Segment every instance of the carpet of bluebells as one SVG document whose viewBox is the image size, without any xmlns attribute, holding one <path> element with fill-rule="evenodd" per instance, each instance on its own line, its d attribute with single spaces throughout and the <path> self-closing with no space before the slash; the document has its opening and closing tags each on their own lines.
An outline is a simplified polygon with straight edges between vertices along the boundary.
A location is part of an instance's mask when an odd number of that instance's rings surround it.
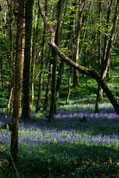
<svg viewBox="0 0 119 178">
<path fill-rule="evenodd" d="M 70 105 L 60 106 L 56 115 L 55 116 L 55 120 L 51 122 L 46 121 L 46 118 L 39 111 L 39 116 L 36 117 L 35 113 L 31 113 L 32 117 L 29 121 L 24 121 L 20 119 L 19 130 L 19 154 L 18 152 L 19 161 L 17 166 L 20 177 L 30 178 L 45 177 L 57 177 L 61 178 L 74 177 L 82 177 L 80 178 L 89 177 L 118 177 L 119 175 L 119 120 L 119 116 L 114 111 L 111 105 L 107 103 L 102 103 L 104 104 L 100 104 L 100 114 L 94 112 L 94 104 L 74 105 Z M 10 138 L 11 134 L 8 128 L 5 130 L 0 130 L 0 144 L 6 148 L 5 151 L 1 152 L 3 157 L 5 158 L 9 157 Z M 0 124 L 11 122 L 12 118 L 8 117 L 1 113 L 0 120 Z M 15 177 L 15 173 L 12 169 L 7 175 L 7 177 Z M 88 122 L 80 122 L 83 116 L 87 118 Z"/>
</svg>

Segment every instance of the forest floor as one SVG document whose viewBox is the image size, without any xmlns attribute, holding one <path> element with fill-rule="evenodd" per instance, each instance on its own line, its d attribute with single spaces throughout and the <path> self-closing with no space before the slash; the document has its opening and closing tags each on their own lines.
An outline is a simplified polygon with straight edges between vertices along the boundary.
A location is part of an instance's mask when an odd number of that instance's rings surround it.
<svg viewBox="0 0 119 178">
<path fill-rule="evenodd" d="M 18 173 L 20 178 L 87 178 L 106 178 L 119 177 L 119 116 L 114 111 L 111 105 L 106 102 L 99 105 L 100 110 L 99 114 L 94 112 L 94 104 L 75 104 L 63 105 L 58 108 L 58 112 L 55 116 L 55 120 L 51 122 L 46 121 L 45 116 L 41 112 L 35 113 L 31 113 L 31 119 L 26 121 L 20 120 L 19 135 L 19 151 L 18 156 L 19 160 L 16 165 Z M 8 168 L 8 162 L 10 147 L 10 134 L 9 128 L 5 129 L 0 129 L 0 178 L 14 178 L 18 177 L 14 168 L 12 167 Z M 11 122 L 12 118 L 1 113 L 0 118 L 0 124 Z M 86 121 L 83 122 L 82 119 L 85 115 Z"/>
</svg>

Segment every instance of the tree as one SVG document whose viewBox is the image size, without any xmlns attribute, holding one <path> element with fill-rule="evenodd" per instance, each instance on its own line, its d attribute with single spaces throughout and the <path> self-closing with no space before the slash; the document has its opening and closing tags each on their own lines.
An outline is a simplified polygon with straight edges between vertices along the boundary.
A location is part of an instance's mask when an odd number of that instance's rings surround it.
<svg viewBox="0 0 119 178">
<path fill-rule="evenodd" d="M 50 107 L 49 116 L 49 121 L 53 120 L 54 118 L 52 117 L 54 117 L 56 102 L 56 75 L 57 59 L 57 54 L 54 50 L 53 48 L 52 53 L 52 58 L 53 56 L 52 62 L 53 66 L 52 71 L 52 82 L 51 97 Z M 61 29 L 61 24 L 62 12 L 64 0 L 59 0 L 58 3 L 58 11 L 57 24 L 55 36 L 55 42 L 58 46 L 59 44 Z"/>
<path fill-rule="evenodd" d="M 39 76 L 39 83 L 38 96 L 36 104 L 36 111 L 40 110 L 41 102 L 40 104 L 42 96 L 43 83 L 44 71 L 43 71 L 45 68 L 45 61 L 46 47 L 46 43 L 47 45 L 46 41 L 47 37 L 46 39 L 46 26 L 44 23 L 43 37 L 42 41 L 42 45 L 40 46 L 42 46 L 41 59 L 41 64 L 40 68 L 41 70 Z M 47 0 L 45 0 L 45 13 L 47 10 Z"/>
<path fill-rule="evenodd" d="M 29 92 L 30 76 L 30 66 L 31 50 L 31 43 L 32 27 L 32 20 L 33 4 L 33 0 L 27 0 L 25 3 L 25 45 L 24 58 L 24 62 L 23 79 L 23 100 L 22 104 L 23 106 L 22 113 L 22 117 L 26 119 L 30 117 L 30 113 L 28 112 L 30 112 L 29 101 Z"/>
<path fill-rule="evenodd" d="M 10 58 L 9 56 L 10 60 L 9 58 L 10 64 L 10 69 L 11 67 L 10 74 L 10 82 L 9 86 L 10 85 L 9 89 L 10 91 L 8 103 L 7 108 L 8 112 L 10 110 L 11 106 L 13 93 L 14 83 L 14 66 L 15 68 L 14 63 L 14 59 L 13 44 L 13 18 L 14 20 L 13 15 L 13 2 L 9 1 L 11 2 L 7 1 L 8 6 L 8 10 L 9 20 L 8 19 L 9 23 L 9 38 L 10 44 L 9 44 Z"/>
<path fill-rule="evenodd" d="M 119 10 L 119 1 L 117 0 L 117 2 L 115 8 L 113 19 L 112 27 L 111 29 L 110 36 L 108 35 L 109 36 L 108 38 L 106 34 L 105 37 L 104 44 L 103 57 L 101 61 L 101 76 L 103 80 L 106 77 L 108 69 L 109 69 L 110 62 L 110 58 L 112 47 L 114 43 L 116 32 L 116 26 L 119 15 L 118 16 Z M 98 86 L 98 89 L 96 103 L 96 112 L 98 112 L 98 104 L 100 100 L 102 94 L 102 90 L 101 86 Z M 109 3 L 109 5 L 107 17 L 107 33 L 108 31 L 108 27 L 109 29 L 108 23 L 109 25 L 110 12 L 111 10 L 110 9 L 112 4 L 112 0 Z"/>
<path fill-rule="evenodd" d="M 18 134 L 19 120 L 21 104 L 21 92 L 22 88 L 23 70 L 23 69 L 24 49 L 23 51 L 24 47 L 24 0 L 20 0 L 19 2 L 18 0 L 18 12 L 17 29 L 17 35 L 16 40 L 17 38 L 16 45 L 16 57 L 15 70 L 15 74 L 14 91 L 14 95 L 13 112 L 13 124 L 11 138 L 11 155 L 13 160 L 16 161 L 17 161 L 18 145 Z"/>
<path fill-rule="evenodd" d="M 43 19 L 44 22 L 48 28 L 51 34 L 51 40 L 49 44 L 55 51 L 59 56 L 60 58 L 72 66 L 79 71 L 95 79 L 97 82 L 103 89 L 113 106 L 116 112 L 119 114 L 119 106 L 116 100 L 107 86 L 100 75 L 93 69 L 90 69 L 83 66 L 77 64 L 64 54 L 58 47 L 55 43 L 55 32 L 52 26 L 53 25 L 50 25 L 45 14 L 44 10 L 42 6 L 41 0 L 39 0 L 39 10 Z"/>
</svg>

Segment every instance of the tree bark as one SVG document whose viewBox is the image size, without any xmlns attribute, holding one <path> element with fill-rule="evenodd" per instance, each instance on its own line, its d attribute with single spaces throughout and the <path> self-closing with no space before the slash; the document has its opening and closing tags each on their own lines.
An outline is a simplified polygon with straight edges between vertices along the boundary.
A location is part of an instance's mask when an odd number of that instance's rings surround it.
<svg viewBox="0 0 119 178">
<path fill-rule="evenodd" d="M 102 62 L 101 55 L 102 41 L 102 35 L 100 30 L 100 28 L 98 32 L 99 36 L 99 46 L 98 51 L 99 65 L 99 72 L 101 75 L 101 68 Z M 101 96 L 102 92 L 100 91 L 102 91 L 99 85 L 98 84 L 97 94 L 95 106 L 95 112 L 98 113 L 99 113 L 99 103 L 102 98 L 102 94 Z M 100 1 L 98 6 L 99 8 L 99 20 L 101 20 L 101 6 L 102 2 Z M 106 45 L 106 42 L 105 43 Z"/>
<path fill-rule="evenodd" d="M 48 78 L 46 91 L 45 96 L 44 102 L 43 111 L 46 112 L 47 111 L 48 103 L 49 96 L 50 88 L 51 79 L 52 73 L 52 66 L 53 68 L 52 64 L 49 64 L 49 71 Z"/>
<path fill-rule="evenodd" d="M 41 69 L 39 77 L 39 85 L 38 96 L 36 104 L 36 111 L 40 110 L 41 104 L 40 105 L 42 96 L 43 83 L 44 71 L 43 71 L 45 67 L 45 60 L 46 46 L 46 41 L 47 43 L 46 38 L 46 25 L 44 24 L 43 38 L 42 43 L 42 52 L 41 56 L 42 54 L 41 59 L 41 65 L 40 69 Z M 47 0 L 45 0 L 45 12 L 47 12 Z"/>
<path fill-rule="evenodd" d="M 72 71 L 72 67 L 70 67 L 70 72 L 68 82 L 68 91 L 66 99 L 66 104 L 68 104 L 70 96 L 71 90 L 71 77 Z"/>
<path fill-rule="evenodd" d="M 23 80 L 23 99 L 22 106 L 23 104 L 22 114 L 22 118 L 26 119 L 30 117 L 30 109 L 29 96 L 29 92 L 30 76 L 30 66 L 31 50 L 31 43 L 32 27 L 32 21 L 33 5 L 33 0 L 27 0 L 25 4 L 25 46 L 24 63 Z"/>
<path fill-rule="evenodd" d="M 53 48 L 52 50 L 52 54 L 53 58 L 52 62 L 53 66 L 52 71 L 52 83 L 51 94 L 51 98 L 50 107 L 49 116 L 48 120 L 50 121 L 54 119 L 55 108 L 56 104 L 56 75 L 57 59 L 57 54 L 54 50 Z M 64 0 L 59 0 L 58 3 L 58 9 L 57 26 L 55 36 L 55 42 L 58 46 L 59 44 L 61 29 L 61 24 L 62 12 Z"/>
<path fill-rule="evenodd" d="M 11 106 L 13 93 L 14 83 L 14 74 L 15 66 L 14 61 L 13 46 L 13 34 L 12 27 L 13 19 L 13 15 L 12 10 L 13 12 L 12 8 L 13 4 L 14 3 L 7 1 L 8 7 L 9 22 L 9 33 L 10 47 L 9 45 L 10 53 L 10 62 L 9 60 L 10 64 L 10 70 L 11 68 L 10 73 L 10 77 L 9 96 L 7 108 L 8 112 L 10 110 Z"/>
<path fill-rule="evenodd" d="M 77 15 L 78 24 L 77 27 L 77 36 L 76 45 L 75 56 L 74 60 L 78 65 L 79 63 L 80 49 L 79 45 L 80 47 L 80 41 L 81 31 L 82 27 L 83 15 L 82 15 L 85 4 L 85 1 L 80 0 L 78 4 L 78 10 L 79 8 Z M 74 88 L 78 88 L 79 86 L 79 72 L 78 71 L 74 69 L 74 77 L 73 86 Z"/>
<path fill-rule="evenodd" d="M 18 13 L 17 30 L 17 34 L 16 51 L 16 56 L 15 73 L 14 91 L 13 115 L 13 125 L 11 137 L 11 144 L 10 146 L 11 150 L 11 154 L 13 161 L 17 161 L 18 145 L 18 135 L 19 119 L 21 104 L 21 93 L 22 85 L 23 71 L 23 67 L 24 51 L 23 52 L 24 46 L 24 0 L 20 0 L 18 5 L 19 5 Z"/>
</svg>

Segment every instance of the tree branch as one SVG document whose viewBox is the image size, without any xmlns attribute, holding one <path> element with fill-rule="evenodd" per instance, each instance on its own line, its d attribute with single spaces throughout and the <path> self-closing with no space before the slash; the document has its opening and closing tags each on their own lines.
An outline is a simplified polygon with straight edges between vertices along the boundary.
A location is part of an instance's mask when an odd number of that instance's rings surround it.
<svg viewBox="0 0 119 178">
<path fill-rule="evenodd" d="M 47 19 L 46 14 L 45 16 L 45 11 L 42 5 L 41 0 L 38 0 L 38 3 L 39 11 L 43 19 L 45 26 L 46 24 L 47 29 L 51 34 L 51 42 L 54 42 L 55 40 L 55 32 L 52 26 Z"/>
<path fill-rule="evenodd" d="M 45 24 L 49 30 L 51 34 L 51 42 L 50 40 L 49 44 L 62 60 L 63 60 L 76 69 L 84 74 L 85 74 L 91 77 L 97 81 L 99 85 L 103 88 L 104 92 L 106 93 L 108 98 L 112 104 L 116 112 L 119 114 L 119 106 L 115 98 L 105 83 L 100 76 L 94 69 L 90 69 L 83 66 L 77 64 L 62 52 L 55 43 L 54 41 L 55 33 L 55 32 L 51 24 L 50 25 L 45 14 L 45 12 L 42 6 L 41 0 L 39 0 L 39 11 L 42 17 Z"/>
</svg>

